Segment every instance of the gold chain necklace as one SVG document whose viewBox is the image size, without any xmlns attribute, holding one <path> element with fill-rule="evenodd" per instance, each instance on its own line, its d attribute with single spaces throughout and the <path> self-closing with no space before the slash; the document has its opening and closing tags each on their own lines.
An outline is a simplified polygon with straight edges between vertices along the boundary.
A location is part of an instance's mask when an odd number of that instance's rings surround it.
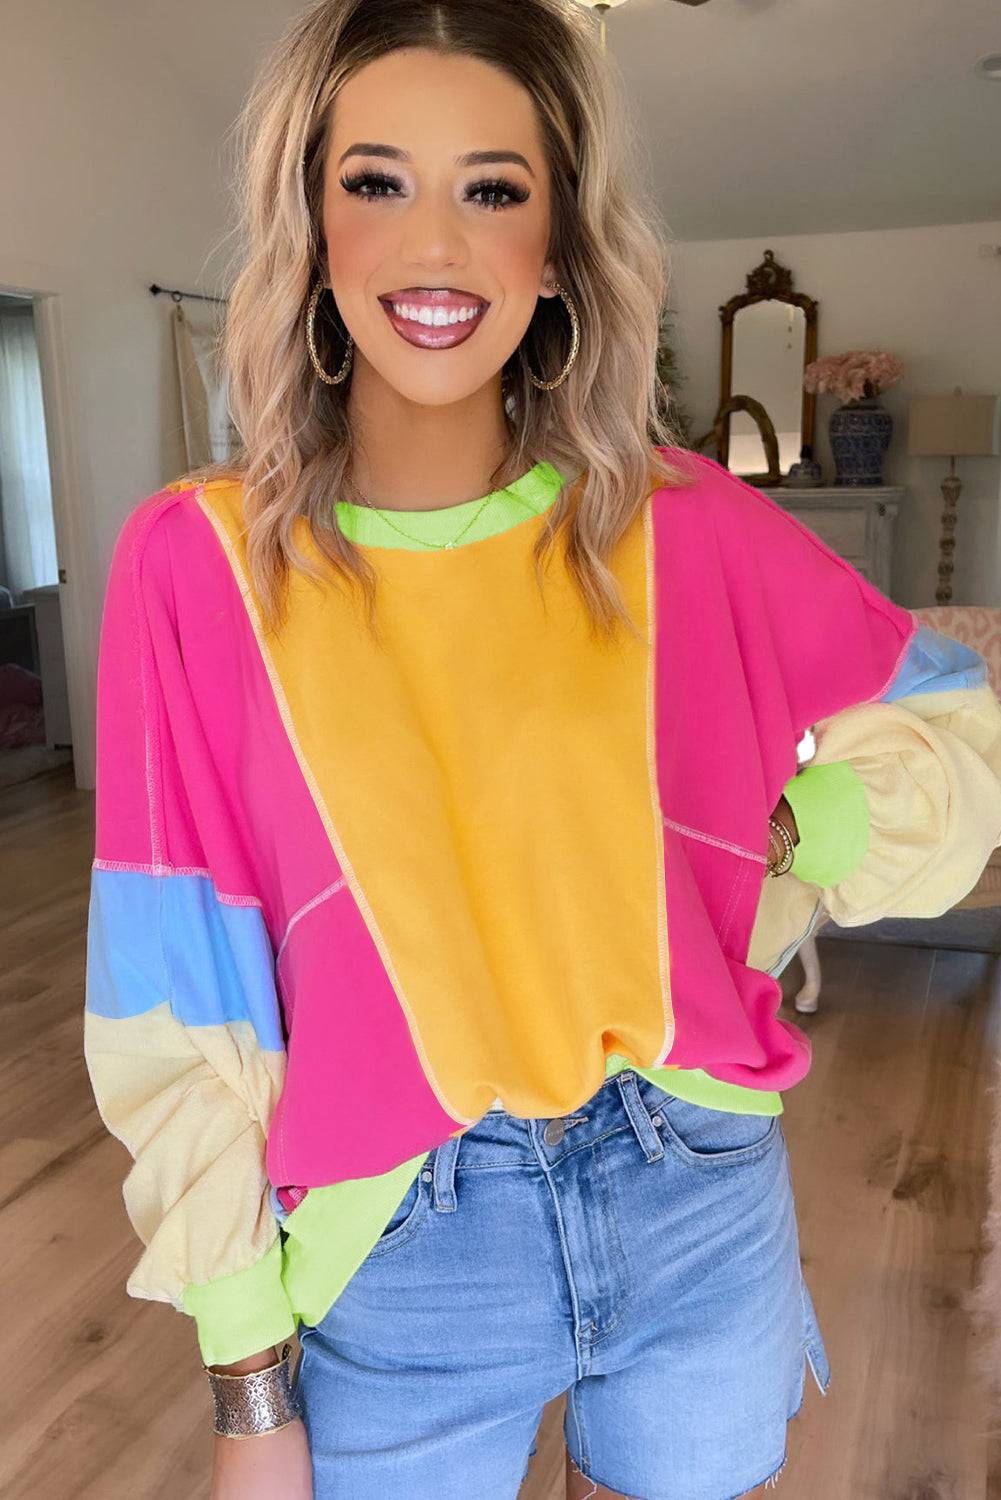
<svg viewBox="0 0 1001 1500">
<path fill-rule="evenodd" d="M 494 491 L 485 496 L 480 506 L 454 538 L 443 543 L 430 542 L 420 537 L 414 537 L 390 520 L 385 510 L 374 506 L 367 500 L 363 499 L 362 504 L 379 514 L 383 521 L 405 538 L 422 546 L 435 550 L 449 549 L 454 548 L 469 529 L 473 526 L 490 502 L 495 498 L 497 493 L 507 493 L 507 486 L 501 492 Z"/>
</svg>

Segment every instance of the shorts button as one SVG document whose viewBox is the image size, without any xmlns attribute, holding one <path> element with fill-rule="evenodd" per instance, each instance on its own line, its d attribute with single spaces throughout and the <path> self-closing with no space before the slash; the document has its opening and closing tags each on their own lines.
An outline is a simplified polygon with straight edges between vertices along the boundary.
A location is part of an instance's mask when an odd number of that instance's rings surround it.
<svg viewBox="0 0 1001 1500">
<path fill-rule="evenodd" d="M 654 1126 L 659 1127 L 663 1122 L 662 1116 L 660 1114 L 656 1114 L 652 1116 L 652 1121 L 651 1121 Z"/>
<path fill-rule="evenodd" d="M 543 1138 L 546 1144 L 553 1146 L 558 1145 L 562 1140 L 565 1134 L 565 1125 L 563 1119 L 557 1118 L 548 1121 L 543 1132 Z"/>
<path fill-rule="evenodd" d="M 424 1169 L 421 1173 L 422 1181 L 429 1182 L 433 1180 L 433 1175 L 432 1171 L 428 1169 Z"/>
</svg>

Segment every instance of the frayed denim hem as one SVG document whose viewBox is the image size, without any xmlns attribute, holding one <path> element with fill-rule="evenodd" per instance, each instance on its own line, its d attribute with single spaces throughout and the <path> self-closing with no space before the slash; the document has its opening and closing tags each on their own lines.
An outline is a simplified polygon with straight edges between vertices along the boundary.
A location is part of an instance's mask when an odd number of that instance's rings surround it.
<svg viewBox="0 0 1001 1500">
<path fill-rule="evenodd" d="M 788 1454 L 784 1453 L 779 1465 L 765 1478 L 756 1480 L 733 1495 L 721 1498 L 721 1500 L 739 1500 L 757 1487 L 776 1488 L 788 1461 Z M 595 1486 L 594 1494 L 599 1484 L 613 1490 L 615 1486 L 584 1471 L 573 1457 L 569 1455 L 571 1463 L 578 1474 Z M 826 1387 L 821 1385 L 812 1358 L 807 1350 L 807 1355 L 819 1391 L 824 1397 L 828 1394 L 832 1381 L 830 1376 Z M 792 1421 L 801 1412 L 805 1399 L 805 1388 L 799 1404 L 787 1420 Z M 630 1496 L 626 1500 L 644 1500 L 644 1497 Z M 583 1499 L 590 1500 L 590 1496 Z"/>
</svg>

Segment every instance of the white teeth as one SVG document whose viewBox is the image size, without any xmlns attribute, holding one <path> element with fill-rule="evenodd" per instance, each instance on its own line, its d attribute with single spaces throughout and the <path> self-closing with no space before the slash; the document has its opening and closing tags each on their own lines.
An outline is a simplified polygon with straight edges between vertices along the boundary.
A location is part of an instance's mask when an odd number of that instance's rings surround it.
<svg viewBox="0 0 1001 1500">
<path fill-rule="evenodd" d="M 424 325 L 440 327 L 455 323 L 468 321 L 479 315 L 481 308 L 472 306 L 450 311 L 442 307 L 418 306 L 393 302 L 394 314 L 406 320 L 418 322 Z"/>
</svg>

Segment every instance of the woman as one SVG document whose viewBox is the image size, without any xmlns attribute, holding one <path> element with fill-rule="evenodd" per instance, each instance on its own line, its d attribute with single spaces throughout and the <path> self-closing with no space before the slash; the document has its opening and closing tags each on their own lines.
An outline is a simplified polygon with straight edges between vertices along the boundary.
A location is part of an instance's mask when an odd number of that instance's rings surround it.
<svg viewBox="0 0 1001 1500">
<path fill-rule="evenodd" d="M 779 1016 L 778 970 L 825 907 L 849 923 L 886 911 L 939 912 L 970 888 L 1001 834 L 997 708 L 974 653 L 924 630 L 764 496 L 669 442 L 654 374 L 664 263 L 626 165 L 615 106 L 583 12 L 555 0 L 327 0 L 302 17 L 278 46 L 247 104 L 246 256 L 230 302 L 225 349 L 241 459 L 170 484 L 130 513 L 115 548 L 101 631 L 97 832 L 88 949 L 86 1056 L 102 1117 L 135 1156 L 124 1199 L 145 1248 L 127 1289 L 192 1314 L 215 1403 L 214 1498 L 514 1497 L 544 1403 L 567 1389 L 568 1495 L 729 1500 L 775 1482 L 809 1367 L 826 1392 L 828 1360 L 801 1269 L 780 1095 L 809 1069 L 808 1040 Z M 304 1354 L 291 1389 L 285 1340 L 298 1326 Z M 797 772 L 797 742 L 814 726 L 816 761 Z"/>
</svg>

